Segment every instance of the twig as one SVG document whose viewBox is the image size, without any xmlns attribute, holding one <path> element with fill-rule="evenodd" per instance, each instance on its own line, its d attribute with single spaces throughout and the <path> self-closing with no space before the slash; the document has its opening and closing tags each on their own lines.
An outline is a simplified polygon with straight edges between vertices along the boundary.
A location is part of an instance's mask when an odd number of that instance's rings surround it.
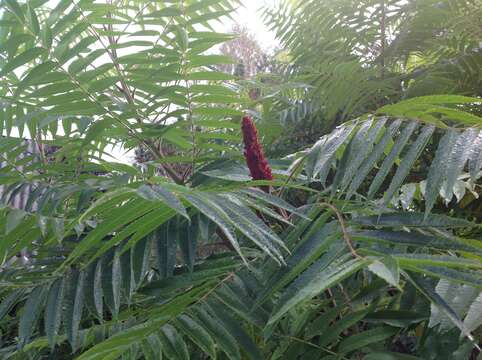
<svg viewBox="0 0 482 360">
<path fill-rule="evenodd" d="M 303 158 L 299 158 L 299 161 L 295 166 L 282 186 L 278 192 L 278 196 L 281 197 L 285 191 L 287 186 L 292 179 L 299 168 L 304 162 L 304 160 Z"/>
<path fill-rule="evenodd" d="M 319 203 L 320 206 L 327 207 L 332 210 L 335 214 L 341 227 L 342 231 L 343 237 L 350 251 L 354 258 L 360 259 L 364 258 L 358 254 L 355 249 L 351 238 L 347 230 L 346 224 L 343 216 L 341 212 L 333 205 L 329 203 L 323 202 Z"/>
<path fill-rule="evenodd" d="M 222 285 L 227 281 L 231 279 L 234 275 L 234 272 L 231 272 L 224 278 L 205 294 L 192 305 L 194 305 L 205 300 L 208 296 Z"/>
</svg>

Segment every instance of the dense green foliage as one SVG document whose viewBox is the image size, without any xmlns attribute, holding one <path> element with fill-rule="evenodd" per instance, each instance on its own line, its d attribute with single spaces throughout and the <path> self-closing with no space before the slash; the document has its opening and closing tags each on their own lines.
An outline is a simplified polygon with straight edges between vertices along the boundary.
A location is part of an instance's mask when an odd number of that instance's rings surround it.
<svg viewBox="0 0 482 360">
<path fill-rule="evenodd" d="M 297 11 L 286 5 L 270 14 L 291 63 L 261 81 L 241 81 L 215 68 L 232 60 L 212 50 L 233 36 L 213 31 L 214 23 L 231 15 L 238 2 L 229 0 L 112 1 L 63 0 L 59 2 L 3 0 L 0 24 L 0 181 L 0 330 L 2 359 L 320 359 L 475 359 L 478 353 L 482 308 L 482 238 L 481 217 L 482 138 L 480 110 L 480 49 L 473 46 L 480 37 L 480 6 L 468 1 L 413 2 L 355 1 L 305 1 Z M 247 112 L 257 117 L 261 136 L 270 146 L 280 119 L 296 114 L 301 130 L 317 140 L 306 147 L 296 136 L 279 151 L 298 150 L 287 157 L 270 159 L 275 181 L 252 181 L 244 162 L 239 120 Z M 112 146 L 137 150 L 144 163 L 131 166 L 110 160 Z M 379 34 L 381 15 L 388 35 Z M 249 87 L 254 87 L 260 97 L 248 97 Z M 319 77 L 322 70 L 330 79 Z"/>
<path fill-rule="evenodd" d="M 286 135 L 275 148 L 281 151 L 285 147 L 299 149 L 300 143 L 309 144 L 341 123 L 369 112 L 374 112 L 382 106 L 421 96 L 448 94 L 478 96 L 482 87 L 482 73 L 481 31 L 482 5 L 481 0 L 335 0 L 283 0 L 266 9 L 264 15 L 268 25 L 275 31 L 287 55 L 287 61 L 281 63 L 276 82 L 283 87 L 265 87 L 263 118 L 269 118 L 273 124 L 282 121 Z M 426 104 L 418 104 L 418 108 L 411 107 L 411 111 L 425 111 L 426 115 L 454 117 L 453 106 Z"/>
</svg>

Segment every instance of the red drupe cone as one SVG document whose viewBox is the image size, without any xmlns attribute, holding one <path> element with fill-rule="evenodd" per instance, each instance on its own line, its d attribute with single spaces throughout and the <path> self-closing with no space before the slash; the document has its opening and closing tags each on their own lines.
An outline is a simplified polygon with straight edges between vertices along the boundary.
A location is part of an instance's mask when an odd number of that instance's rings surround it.
<svg viewBox="0 0 482 360">
<path fill-rule="evenodd" d="M 242 120 L 242 129 L 245 148 L 244 153 L 251 177 L 255 180 L 273 180 L 271 169 L 264 155 L 262 147 L 258 141 L 257 134 L 257 130 L 253 122 L 250 117 L 246 116 Z"/>
</svg>

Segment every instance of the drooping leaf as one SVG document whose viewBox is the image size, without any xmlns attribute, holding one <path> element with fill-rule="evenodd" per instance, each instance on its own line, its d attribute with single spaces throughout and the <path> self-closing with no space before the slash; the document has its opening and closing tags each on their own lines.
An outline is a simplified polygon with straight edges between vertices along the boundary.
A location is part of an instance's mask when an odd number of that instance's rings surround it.
<svg viewBox="0 0 482 360">
<path fill-rule="evenodd" d="M 444 301 L 442 297 L 438 294 L 426 283 L 425 279 L 418 277 L 412 275 L 407 273 L 403 273 L 404 277 L 409 281 L 432 303 L 452 321 L 469 340 L 474 341 L 473 337 L 462 321 L 452 308 Z"/>
<path fill-rule="evenodd" d="M 399 329 L 387 327 L 379 327 L 372 329 L 368 330 L 349 337 L 341 342 L 339 346 L 339 351 L 342 353 L 348 353 L 366 346 L 373 343 L 378 343 L 383 341 L 397 333 Z"/>
<path fill-rule="evenodd" d="M 85 272 L 74 271 L 70 272 L 67 279 L 65 282 L 66 284 L 64 300 L 63 321 L 68 340 L 71 346 L 74 351 L 79 347 L 79 328 L 84 306 L 84 290 Z"/>
<path fill-rule="evenodd" d="M 464 219 L 452 217 L 445 215 L 432 214 L 426 217 L 422 213 L 410 212 L 399 212 L 397 213 L 387 213 L 363 217 L 357 217 L 353 218 L 354 222 L 364 225 L 381 226 L 387 226 L 423 227 L 427 226 L 444 228 L 467 227 L 472 227 L 477 225 Z"/>
<path fill-rule="evenodd" d="M 180 315 L 176 320 L 176 324 L 179 329 L 185 334 L 205 353 L 212 358 L 216 358 L 216 353 L 215 344 L 212 338 L 202 325 L 198 323 L 193 319 L 186 315 Z"/>
<path fill-rule="evenodd" d="M 325 263 L 323 257 L 316 263 L 307 270 L 294 282 L 286 289 L 274 309 L 268 324 L 272 324 L 282 317 L 288 310 L 302 301 L 311 298 L 360 269 L 368 263 L 368 261 L 359 259 L 347 260 L 345 256 L 336 260 L 332 259 L 330 263 Z"/>
<path fill-rule="evenodd" d="M 406 154 L 401 160 L 401 163 L 392 179 L 388 189 L 384 195 L 385 203 L 390 202 L 395 193 L 400 187 L 408 174 L 413 165 L 416 160 L 420 155 L 429 139 L 435 130 L 435 126 L 427 126 L 422 129 L 420 134 L 415 142 L 411 146 L 409 150 Z"/>
<path fill-rule="evenodd" d="M 385 280 L 388 283 L 396 287 L 399 287 L 400 275 L 398 263 L 391 257 L 386 257 L 380 260 L 376 260 L 368 266 L 368 269 L 378 276 Z"/>
<path fill-rule="evenodd" d="M 173 209 L 181 215 L 185 217 L 189 220 L 186 210 L 182 204 L 176 196 L 166 189 L 161 186 L 155 185 L 156 186 L 143 185 L 137 189 L 137 193 L 142 197 L 147 200 L 151 201 L 156 200 L 160 200 L 164 202 Z"/>
<path fill-rule="evenodd" d="M 382 163 L 375 177 L 371 183 L 367 194 L 369 198 L 373 198 L 373 197 L 379 189 L 389 172 L 397 158 L 400 154 L 407 143 L 410 137 L 415 130 L 418 126 L 417 122 L 411 122 L 405 126 L 401 133 L 397 138 L 395 143 L 387 156 Z"/>
<path fill-rule="evenodd" d="M 41 285 L 34 288 L 28 297 L 19 320 L 19 341 L 18 345 L 23 348 L 29 341 L 35 329 L 40 316 L 47 291 L 44 286 Z"/>
<path fill-rule="evenodd" d="M 169 359 L 182 360 L 189 359 L 189 355 L 188 350 L 186 344 L 182 338 L 174 327 L 166 323 L 161 329 L 160 334 L 159 332 L 163 351 Z"/>
<path fill-rule="evenodd" d="M 425 190 L 425 212 L 427 217 L 434 205 L 442 184 L 445 177 L 447 166 L 447 159 L 448 159 L 457 135 L 456 131 L 449 130 L 440 141 L 434 158 L 428 172 Z"/>
<path fill-rule="evenodd" d="M 64 293 L 65 283 L 64 285 L 65 278 L 59 278 L 51 284 L 47 298 L 47 302 L 45 312 L 45 331 L 47 335 L 50 347 L 54 348 L 56 341 L 56 337 L 58 334 L 61 322 Z"/>
<path fill-rule="evenodd" d="M 211 316 L 210 316 L 208 312 L 203 309 L 198 307 L 195 310 L 196 317 L 206 328 L 211 335 L 215 340 L 219 346 L 222 351 L 226 354 L 228 358 L 234 360 L 241 359 L 240 349 L 236 341 L 232 335 L 223 327 L 221 323 Z"/>
</svg>

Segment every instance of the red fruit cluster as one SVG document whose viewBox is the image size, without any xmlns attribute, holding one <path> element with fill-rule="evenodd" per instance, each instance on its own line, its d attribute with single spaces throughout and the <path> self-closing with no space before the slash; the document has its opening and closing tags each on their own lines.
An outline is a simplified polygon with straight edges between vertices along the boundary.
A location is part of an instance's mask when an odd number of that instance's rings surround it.
<svg viewBox="0 0 482 360">
<path fill-rule="evenodd" d="M 246 116 L 242 120 L 242 129 L 245 148 L 244 153 L 251 177 L 255 180 L 273 180 L 271 169 L 264 155 L 263 149 L 258 141 L 257 134 L 257 130 L 253 122 L 250 117 Z"/>
</svg>

